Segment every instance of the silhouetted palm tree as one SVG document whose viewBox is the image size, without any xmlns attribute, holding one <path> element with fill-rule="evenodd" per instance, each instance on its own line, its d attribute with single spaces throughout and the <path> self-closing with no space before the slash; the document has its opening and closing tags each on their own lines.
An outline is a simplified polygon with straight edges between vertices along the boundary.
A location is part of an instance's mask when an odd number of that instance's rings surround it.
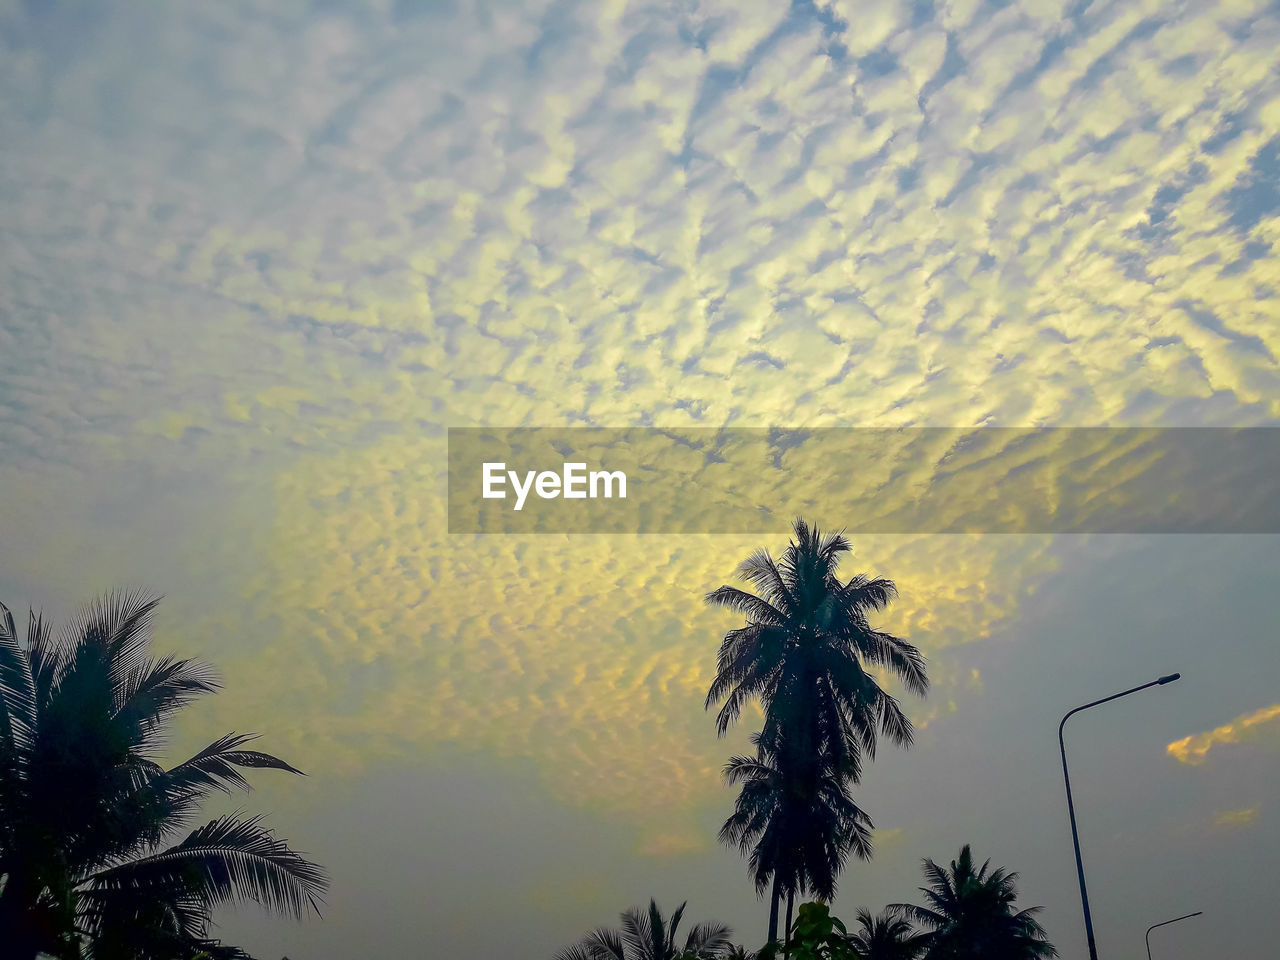
<svg viewBox="0 0 1280 960">
<path fill-rule="evenodd" d="M 857 912 L 858 931 L 850 935 L 850 942 L 865 960 L 916 960 L 925 948 L 926 935 L 916 931 L 898 910 L 888 909 L 873 917 L 864 907 Z"/>
<path fill-rule="evenodd" d="M 851 850 L 864 859 L 871 857 L 871 820 L 849 796 L 846 779 L 824 764 L 804 763 L 799 776 L 789 753 L 764 743 L 759 733 L 751 738 L 758 751 L 755 757 L 733 756 L 724 768 L 726 782 L 741 786 L 734 810 L 721 829 L 719 839 L 749 854 L 749 871 L 760 894 L 773 882 L 773 905 L 785 896 L 788 904 L 788 927 L 795 894 L 807 890 L 826 900 L 834 897 L 837 880 Z M 771 924 L 776 922 L 776 912 L 771 912 Z"/>
<path fill-rule="evenodd" d="M 196 697 L 219 689 L 213 675 L 199 661 L 149 656 L 150 618 L 158 600 L 129 593 L 112 595 L 90 606 L 55 640 L 43 618 L 30 614 L 25 648 L 19 642 L 11 613 L 0 604 L 0 937 L 7 959 L 30 960 L 39 952 L 62 958 L 80 957 L 86 948 L 95 960 L 175 960 L 202 951 L 215 958 L 244 955 L 207 938 L 212 908 L 244 899 L 297 915 L 316 908 L 325 883 L 323 872 L 262 827 L 258 818 L 223 817 L 196 828 L 175 843 L 211 791 L 249 786 L 238 768 L 267 768 L 299 772 L 274 756 L 244 748 L 251 735 L 224 735 L 187 761 L 165 770 L 153 758 L 172 715 Z"/>
<path fill-rule="evenodd" d="M 766 713 L 761 738 L 785 759 L 785 775 L 814 784 L 827 775 L 857 782 L 863 755 L 873 759 L 879 733 L 904 746 L 912 742 L 913 728 L 894 697 L 885 692 L 865 667 L 883 667 L 898 678 L 909 691 L 923 696 L 928 687 L 924 658 L 911 643 L 872 628 L 867 615 L 888 605 L 897 593 L 892 581 L 858 575 L 843 583 L 837 576 L 838 563 L 851 546 L 842 534 L 823 534 L 798 519 L 793 526 L 795 536 L 778 562 L 762 549 L 740 564 L 739 575 L 759 591 L 759 595 L 725 585 L 705 597 L 709 604 L 728 607 L 746 616 L 746 625 L 725 634 L 718 655 L 718 670 L 706 697 L 706 706 L 723 701 L 717 716 L 717 731 L 723 735 L 748 701 L 758 696 Z M 782 889 L 798 886 L 795 877 L 775 877 L 770 909 L 769 939 L 776 941 L 778 904 Z"/>
<path fill-rule="evenodd" d="M 1058 956 L 1056 948 L 1045 939 L 1045 932 L 1034 916 L 1043 908 L 1035 907 L 1014 913 L 1017 874 L 1001 868 L 988 872 L 990 860 L 976 870 L 969 845 L 965 845 L 947 870 L 926 858 L 923 865 L 927 886 L 920 888 L 928 906 L 898 905 L 894 908 L 927 929 L 925 960 L 1036 960 Z"/>
<path fill-rule="evenodd" d="M 621 930 L 600 928 L 588 934 L 575 944 L 559 952 L 554 960 L 687 960 L 707 960 L 724 957 L 730 949 L 730 929 L 722 924 L 712 922 L 696 925 L 686 937 L 682 947 L 677 946 L 677 932 L 686 904 L 682 903 L 668 919 L 664 919 L 652 898 L 647 911 L 632 907 L 621 914 Z"/>
</svg>

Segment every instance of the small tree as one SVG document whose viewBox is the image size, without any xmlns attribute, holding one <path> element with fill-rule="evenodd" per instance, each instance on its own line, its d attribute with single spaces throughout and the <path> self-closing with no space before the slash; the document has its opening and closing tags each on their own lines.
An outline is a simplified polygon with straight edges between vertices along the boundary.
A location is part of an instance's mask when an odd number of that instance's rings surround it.
<svg viewBox="0 0 1280 960">
<path fill-rule="evenodd" d="M 1047 939 L 1044 930 L 1035 918 L 1042 908 L 1034 907 L 1015 912 L 1017 874 L 1000 867 L 991 871 L 989 859 L 977 868 L 968 844 L 946 870 L 927 858 L 923 862 L 927 886 L 921 888 L 927 906 L 903 904 L 893 906 L 927 929 L 925 960 L 1040 960 L 1057 956 L 1057 950 Z"/>
<path fill-rule="evenodd" d="M 851 942 L 865 960 L 917 960 L 924 948 L 927 937 L 913 928 L 910 922 L 904 918 L 901 912 L 890 908 L 873 917 L 867 909 L 859 909 L 857 916 L 859 931 L 851 936 Z"/>
<path fill-rule="evenodd" d="M 652 898 L 646 911 L 635 907 L 621 913 L 621 929 L 599 928 L 557 954 L 554 960 L 718 960 L 726 955 L 730 947 L 730 928 L 723 924 L 711 922 L 696 925 L 687 936 L 682 947 L 678 946 L 677 933 L 686 906 L 683 902 L 669 918 L 665 918 Z"/>
<path fill-rule="evenodd" d="M 845 926 L 842 921 L 831 915 L 827 905 L 819 902 L 808 902 L 800 905 L 786 941 L 781 948 L 783 955 L 791 960 L 861 960 L 861 956 L 851 942 Z M 762 951 L 762 960 L 775 960 L 779 948 L 772 944 Z"/>
</svg>

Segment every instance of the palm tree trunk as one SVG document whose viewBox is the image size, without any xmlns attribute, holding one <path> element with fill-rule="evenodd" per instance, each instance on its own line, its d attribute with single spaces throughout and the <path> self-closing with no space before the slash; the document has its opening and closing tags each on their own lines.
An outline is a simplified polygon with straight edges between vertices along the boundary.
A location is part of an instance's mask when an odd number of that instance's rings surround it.
<svg viewBox="0 0 1280 960">
<path fill-rule="evenodd" d="M 777 943 L 779 905 L 780 897 L 780 877 L 775 871 L 772 887 L 768 934 L 768 943 Z"/>
<path fill-rule="evenodd" d="M 788 891 L 786 915 L 786 928 L 785 939 L 789 942 L 793 916 L 794 890 Z M 790 960 L 789 945 L 784 951 L 784 960 Z"/>
</svg>

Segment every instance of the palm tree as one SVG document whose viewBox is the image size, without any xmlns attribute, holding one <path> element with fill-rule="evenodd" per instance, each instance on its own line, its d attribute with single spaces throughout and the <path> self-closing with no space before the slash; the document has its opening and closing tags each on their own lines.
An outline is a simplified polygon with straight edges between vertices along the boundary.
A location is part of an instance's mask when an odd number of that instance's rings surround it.
<svg viewBox="0 0 1280 960">
<path fill-rule="evenodd" d="M 185 761 L 165 770 L 153 756 L 175 711 L 220 686 L 207 667 L 193 660 L 148 655 L 151 615 L 159 600 L 132 592 L 111 595 L 87 607 L 56 640 L 42 617 L 30 612 L 25 647 L 20 645 L 11 612 L 0 603 L 0 939 L 12 960 L 32 960 L 40 952 L 59 958 L 81 957 L 86 950 L 97 960 L 175 960 L 202 952 L 216 958 L 244 955 L 209 938 L 210 914 L 216 906 L 246 900 L 299 916 L 316 909 L 326 882 L 323 872 L 265 829 L 257 817 L 226 816 L 189 830 L 201 801 L 213 791 L 248 787 L 240 768 L 267 768 L 299 773 L 281 759 L 245 747 L 254 737 L 229 733 Z"/>
<path fill-rule="evenodd" d="M 1046 940 L 1044 930 L 1034 917 L 1043 908 L 1035 907 L 1014 913 L 1017 874 L 1001 867 L 989 872 L 989 860 L 976 870 L 969 845 L 965 845 L 947 870 L 926 858 L 922 863 L 928 886 L 920 888 L 928 906 L 898 905 L 892 907 L 926 928 L 924 960 L 1036 960 L 1058 956 L 1056 948 Z"/>
<path fill-rule="evenodd" d="M 647 912 L 637 908 L 628 909 L 621 914 L 621 930 L 599 928 L 557 954 L 554 960 L 709 960 L 726 956 L 730 950 L 730 929 L 723 924 L 712 922 L 697 925 L 687 935 L 682 948 L 677 947 L 677 930 L 687 904 L 682 903 L 668 919 L 664 919 L 655 901 L 651 898 Z"/>
<path fill-rule="evenodd" d="M 911 692 L 921 696 L 929 689 L 924 657 L 911 643 L 871 627 L 868 614 L 885 608 L 897 594 L 891 580 L 857 575 L 843 583 L 837 576 L 838 563 L 852 547 L 842 534 L 824 534 L 797 518 L 793 527 L 795 536 L 778 562 L 762 549 L 740 564 L 738 574 L 760 594 L 725 585 L 707 595 L 708 604 L 727 607 L 746 616 L 746 624 L 725 634 L 718 655 L 718 670 L 706 697 L 706 708 L 720 702 L 716 729 L 723 736 L 749 700 L 759 698 L 766 714 L 760 741 L 773 745 L 778 755 L 787 757 L 785 775 L 814 785 L 827 775 L 858 782 L 863 756 L 873 759 L 879 733 L 902 745 L 910 745 L 914 729 L 895 698 L 884 691 L 866 667 L 886 668 Z M 794 877 L 776 875 L 770 909 L 769 939 L 776 942 L 778 903 L 783 889 L 798 886 Z M 761 876 L 752 872 L 759 888 Z"/>
<path fill-rule="evenodd" d="M 793 755 L 778 744 L 769 745 L 756 733 L 751 740 L 758 750 L 755 757 L 733 756 L 724 768 L 726 782 L 741 786 L 733 812 L 722 827 L 718 838 L 749 854 L 749 871 L 761 895 L 773 880 L 770 942 L 776 939 L 777 905 L 782 896 L 787 899 L 787 927 L 789 931 L 795 893 L 807 890 L 826 900 L 833 899 L 838 876 L 851 850 L 863 859 L 871 858 L 871 820 L 847 792 L 847 780 L 826 764 L 796 763 Z"/>
<path fill-rule="evenodd" d="M 888 909 L 873 917 L 865 908 L 858 911 L 857 916 L 859 931 L 849 936 L 850 942 L 865 960 L 917 960 L 925 946 L 925 935 L 915 930 L 909 921 L 904 918 L 900 911 Z"/>
</svg>

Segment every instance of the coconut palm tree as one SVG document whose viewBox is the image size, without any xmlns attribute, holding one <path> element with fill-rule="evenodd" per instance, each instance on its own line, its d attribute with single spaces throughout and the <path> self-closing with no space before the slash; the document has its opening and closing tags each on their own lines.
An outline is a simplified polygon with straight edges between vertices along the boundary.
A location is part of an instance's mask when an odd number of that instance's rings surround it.
<svg viewBox="0 0 1280 960">
<path fill-rule="evenodd" d="M 677 931 L 686 906 L 684 902 L 666 920 L 652 898 L 647 911 L 637 908 L 628 909 L 621 914 L 621 929 L 600 928 L 586 935 L 579 941 L 556 954 L 555 960 L 712 960 L 726 956 L 730 950 L 730 929 L 725 925 L 713 922 L 699 924 L 689 932 L 682 947 L 677 946 Z"/>
<path fill-rule="evenodd" d="M 788 905 L 786 926 L 790 929 L 792 905 L 797 892 L 809 891 L 826 900 L 834 898 L 838 878 L 851 850 L 863 859 L 871 858 L 871 818 L 849 796 L 847 779 L 823 763 L 798 762 L 782 743 L 767 744 L 758 733 L 751 738 L 757 750 L 755 757 L 733 756 L 723 770 L 727 783 L 741 786 L 734 810 L 720 830 L 719 840 L 734 845 L 749 856 L 749 871 L 761 895 L 773 880 L 769 941 L 776 940 L 777 904 L 784 897 Z"/>
<path fill-rule="evenodd" d="M 722 736 L 748 702 L 758 697 L 765 713 L 761 739 L 789 757 L 785 773 L 813 785 L 827 775 L 858 782 L 863 757 L 873 759 L 879 734 L 901 745 L 910 745 L 914 730 L 896 700 L 881 687 L 868 668 L 882 668 L 898 678 L 907 690 L 921 696 L 929 689 L 924 658 L 913 644 L 871 627 L 868 615 L 885 608 L 897 594 L 892 581 L 859 575 L 843 582 L 836 576 L 839 562 L 852 546 L 842 534 L 824 534 L 797 518 L 793 527 L 795 536 L 777 562 L 762 549 L 740 564 L 739 575 L 759 593 L 724 585 L 707 595 L 706 602 L 744 614 L 747 624 L 725 634 L 718 653 L 718 670 L 706 697 L 706 708 L 718 703 L 717 730 Z M 794 879 L 783 877 L 775 883 L 770 908 L 769 940 L 776 942 L 778 903 L 782 888 L 796 886 Z"/>
<path fill-rule="evenodd" d="M 176 960 L 204 952 L 215 958 L 244 955 L 209 938 L 210 913 L 216 906 L 246 900 L 296 915 L 316 910 L 325 884 L 323 872 L 265 829 L 258 817 L 225 816 L 190 830 L 199 805 L 212 791 L 248 787 L 240 768 L 264 768 L 300 772 L 269 754 L 246 748 L 252 736 L 230 734 L 219 738 L 189 759 L 166 769 L 155 758 L 168 722 L 179 708 L 220 686 L 208 668 L 196 660 L 153 657 L 148 653 L 151 617 L 158 600 L 132 592 L 111 595 L 85 609 L 56 639 L 43 618 L 30 613 L 25 645 L 20 644 L 11 611 L 0 604 L 0 940 L 11 960 L 32 960 L 39 953 L 65 959 L 89 954 L 96 960 Z"/>
<path fill-rule="evenodd" d="M 850 942 L 864 960 L 917 960 L 925 946 L 925 935 L 915 930 L 910 922 L 897 910 L 887 909 L 874 916 L 864 908 L 857 912 L 858 931 L 850 936 Z"/>
<path fill-rule="evenodd" d="M 923 865 L 927 886 L 920 888 L 928 906 L 902 904 L 892 907 L 926 928 L 924 960 L 1038 960 L 1057 956 L 1056 948 L 1046 939 L 1044 930 L 1034 917 L 1043 908 L 1035 907 L 1014 912 L 1017 874 L 1000 867 L 989 871 L 989 859 L 976 869 L 969 845 L 965 845 L 947 870 L 926 858 Z"/>
</svg>

